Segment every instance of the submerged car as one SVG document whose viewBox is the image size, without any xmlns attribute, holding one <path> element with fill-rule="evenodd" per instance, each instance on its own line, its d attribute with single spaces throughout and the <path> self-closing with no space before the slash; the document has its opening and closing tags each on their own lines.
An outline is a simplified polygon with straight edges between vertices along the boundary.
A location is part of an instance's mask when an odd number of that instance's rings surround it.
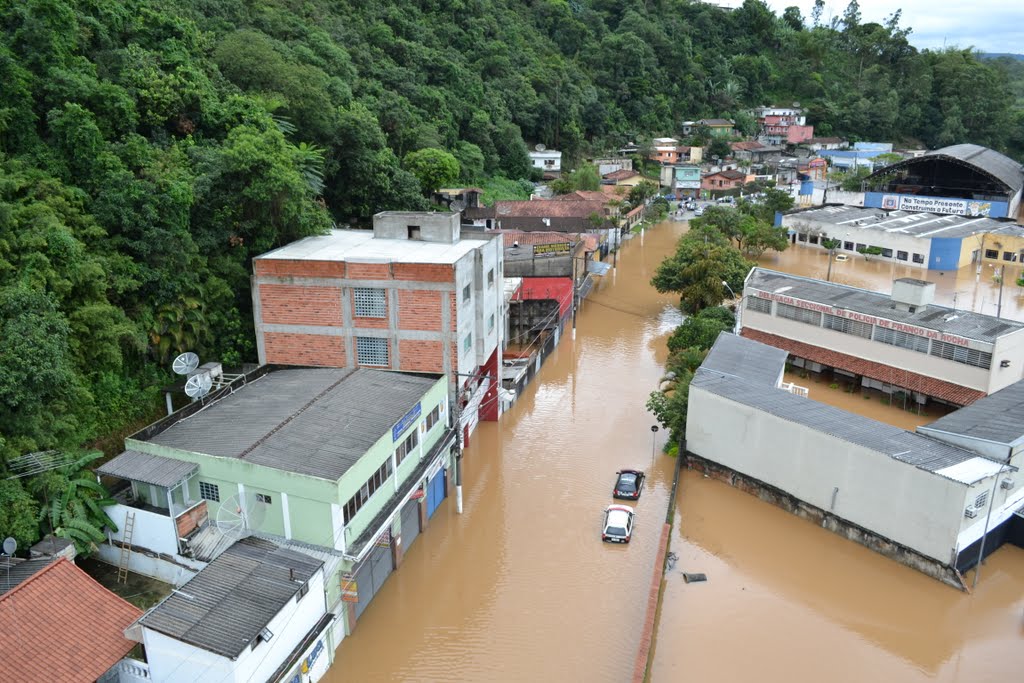
<svg viewBox="0 0 1024 683">
<path fill-rule="evenodd" d="M 698 206 L 694 211 L 695 216 L 702 216 L 704 212 L 704 206 Z"/>
<path fill-rule="evenodd" d="M 618 504 L 611 504 L 606 509 L 601 541 L 619 543 L 630 543 L 635 514 L 632 508 Z"/>
<path fill-rule="evenodd" d="M 644 472 L 637 470 L 629 469 L 625 469 L 617 472 L 618 477 L 613 490 L 613 497 L 617 499 L 638 500 L 641 494 L 645 478 Z"/>
</svg>

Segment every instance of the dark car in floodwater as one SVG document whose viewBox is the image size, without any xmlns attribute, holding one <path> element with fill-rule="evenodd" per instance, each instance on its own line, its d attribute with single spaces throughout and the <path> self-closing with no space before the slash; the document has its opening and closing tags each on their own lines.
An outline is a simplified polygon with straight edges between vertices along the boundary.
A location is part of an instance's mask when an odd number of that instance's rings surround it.
<svg viewBox="0 0 1024 683">
<path fill-rule="evenodd" d="M 617 473 L 617 479 L 613 491 L 613 497 L 617 499 L 634 500 L 638 500 L 641 494 L 645 478 L 644 472 L 632 469 L 623 469 Z"/>
</svg>

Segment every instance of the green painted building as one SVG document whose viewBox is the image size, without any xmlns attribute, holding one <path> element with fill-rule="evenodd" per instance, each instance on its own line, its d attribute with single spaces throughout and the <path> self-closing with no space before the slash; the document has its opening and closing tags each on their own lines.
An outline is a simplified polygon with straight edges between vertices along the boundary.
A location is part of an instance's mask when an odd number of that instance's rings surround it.
<svg viewBox="0 0 1024 683">
<path fill-rule="evenodd" d="M 125 439 L 127 451 L 97 470 L 98 474 L 122 480 L 117 500 L 136 517 L 132 546 L 167 546 L 161 535 L 174 534 L 181 558 L 207 561 L 240 536 L 256 533 L 337 557 L 327 581 L 328 603 L 340 613 L 342 604 L 351 604 L 345 616 L 350 629 L 389 574 L 400 565 L 405 548 L 417 537 L 446 495 L 457 448 L 445 376 L 358 369 L 298 368 L 273 370 L 265 366 Z M 113 519 L 125 519 L 125 511 L 113 510 Z"/>
</svg>

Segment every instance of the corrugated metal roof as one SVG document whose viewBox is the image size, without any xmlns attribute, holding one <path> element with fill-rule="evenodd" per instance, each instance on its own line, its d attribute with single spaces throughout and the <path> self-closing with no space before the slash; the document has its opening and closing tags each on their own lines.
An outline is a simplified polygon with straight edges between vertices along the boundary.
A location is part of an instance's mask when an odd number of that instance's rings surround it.
<svg viewBox="0 0 1024 683">
<path fill-rule="evenodd" d="M 55 561 L 54 558 L 23 560 L 15 558 L 0 557 L 0 596 L 15 588 L 21 583 L 29 578 Z"/>
<path fill-rule="evenodd" d="M 886 455 L 898 461 L 935 473 L 942 469 L 975 458 L 978 454 L 945 443 L 821 403 L 794 395 L 781 389 L 749 382 L 701 367 L 694 376 L 691 385 L 730 400 L 830 435 L 842 440 Z"/>
<path fill-rule="evenodd" d="M 96 473 L 168 488 L 172 488 L 197 471 L 197 464 L 132 450 L 127 450 L 96 469 Z"/>
<path fill-rule="evenodd" d="M 1003 469 L 1003 465 L 980 456 L 939 470 L 936 474 L 967 484 L 973 484 L 986 478 L 997 474 Z"/>
<path fill-rule="evenodd" d="M 1014 236 L 1024 236 L 1024 227 L 1012 221 L 991 218 L 880 209 L 882 208 L 835 205 L 795 211 L 785 215 L 784 226 L 798 228 L 800 220 L 810 220 L 824 225 L 829 235 L 838 239 L 859 239 L 854 231 L 877 231 L 926 238 L 962 238 L 985 233 L 991 233 Z"/>
<path fill-rule="evenodd" d="M 749 295 L 751 289 L 777 294 L 866 314 L 893 321 L 960 336 L 979 341 L 993 343 L 998 338 L 1024 328 L 1024 323 L 968 311 L 931 304 L 913 313 L 895 309 L 890 295 L 838 284 L 755 267 L 748 278 L 744 293 Z"/>
<path fill-rule="evenodd" d="M 706 369 L 732 375 L 744 380 L 774 387 L 778 381 L 788 357 L 787 351 L 727 332 L 721 332 L 701 366 Z"/>
<path fill-rule="evenodd" d="M 1010 445 L 1017 445 L 1024 441 L 1024 379 L 980 399 L 966 407 L 949 414 L 927 425 L 918 428 L 919 430 L 938 431 Z"/>
<path fill-rule="evenodd" d="M 434 377 L 368 369 L 325 369 L 285 369 L 272 372 L 150 438 L 150 442 L 182 450 L 223 457 L 240 458 L 252 463 L 300 474 L 336 481 L 372 446 L 390 430 L 439 379 Z"/>
<path fill-rule="evenodd" d="M 239 656 L 324 563 L 310 556 L 282 548 L 267 540 L 249 537 L 234 544 L 141 619 L 142 626 L 205 650 L 230 658 Z M 307 599 L 319 599 L 311 595 Z"/>
<path fill-rule="evenodd" d="M 1015 192 L 1021 189 L 1024 184 L 1024 177 L 1021 164 L 1006 156 L 994 150 L 975 144 L 958 144 L 931 151 L 918 159 L 926 159 L 937 156 L 947 156 L 970 164 L 995 177 L 1008 186 Z"/>
</svg>

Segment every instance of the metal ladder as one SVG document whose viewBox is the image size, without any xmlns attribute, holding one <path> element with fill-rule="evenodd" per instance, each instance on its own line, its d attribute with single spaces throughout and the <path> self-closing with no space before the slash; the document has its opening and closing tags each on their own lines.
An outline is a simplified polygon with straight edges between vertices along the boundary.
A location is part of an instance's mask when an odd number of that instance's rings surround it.
<svg viewBox="0 0 1024 683">
<path fill-rule="evenodd" d="M 134 512 L 128 511 L 126 514 L 125 526 L 123 531 L 120 560 L 118 566 L 117 583 L 127 583 L 128 571 L 128 562 L 130 557 L 131 547 L 131 541 L 134 527 L 135 517 Z"/>
</svg>

